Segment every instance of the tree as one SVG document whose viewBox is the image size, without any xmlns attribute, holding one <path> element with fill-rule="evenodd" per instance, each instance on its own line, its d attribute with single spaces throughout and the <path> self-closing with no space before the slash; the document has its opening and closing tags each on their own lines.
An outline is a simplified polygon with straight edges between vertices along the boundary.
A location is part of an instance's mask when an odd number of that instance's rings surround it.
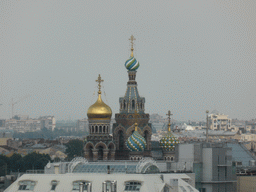
<svg viewBox="0 0 256 192">
<path fill-rule="evenodd" d="M 20 169 L 20 166 L 19 165 L 22 158 L 23 157 L 19 154 L 15 153 L 9 158 L 8 165 L 9 165 L 8 167 L 10 171 L 16 171 Z"/>
<path fill-rule="evenodd" d="M 41 154 L 34 152 L 29 154 L 24 157 L 23 156 L 22 162 L 23 160 L 22 166 L 23 164 L 22 171 L 24 171 L 34 169 L 44 169 L 45 165 L 51 160 L 50 156 L 47 154 Z"/>
<path fill-rule="evenodd" d="M 72 158 L 79 156 L 83 156 L 83 141 L 82 141 L 78 139 L 74 139 L 76 140 L 71 140 L 66 144 L 67 150 L 66 148 L 66 153 L 68 157 L 67 156 L 68 160 L 74 159 Z"/>
</svg>

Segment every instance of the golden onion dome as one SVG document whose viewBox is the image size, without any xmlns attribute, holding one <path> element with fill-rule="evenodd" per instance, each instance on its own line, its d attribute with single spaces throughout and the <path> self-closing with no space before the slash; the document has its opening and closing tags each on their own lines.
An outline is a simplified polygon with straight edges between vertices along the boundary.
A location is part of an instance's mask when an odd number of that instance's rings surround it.
<svg viewBox="0 0 256 192">
<path fill-rule="evenodd" d="M 88 119 L 91 120 L 110 120 L 112 115 L 112 111 L 110 107 L 102 101 L 101 97 L 101 93 L 99 90 L 98 98 L 96 102 L 92 105 L 89 108 L 87 112 Z"/>
</svg>

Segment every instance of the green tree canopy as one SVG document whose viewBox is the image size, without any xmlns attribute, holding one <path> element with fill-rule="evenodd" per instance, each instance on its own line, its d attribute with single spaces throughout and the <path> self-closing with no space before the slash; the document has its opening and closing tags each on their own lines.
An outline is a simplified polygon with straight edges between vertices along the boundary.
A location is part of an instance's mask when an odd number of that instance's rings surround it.
<svg viewBox="0 0 256 192">
<path fill-rule="evenodd" d="M 70 160 L 74 158 L 75 157 L 79 156 L 83 156 L 83 145 L 84 145 L 83 141 L 82 141 L 78 139 L 74 139 L 76 140 L 71 140 L 66 144 L 67 150 L 66 148 L 66 153 L 68 157 L 68 160 Z"/>
</svg>

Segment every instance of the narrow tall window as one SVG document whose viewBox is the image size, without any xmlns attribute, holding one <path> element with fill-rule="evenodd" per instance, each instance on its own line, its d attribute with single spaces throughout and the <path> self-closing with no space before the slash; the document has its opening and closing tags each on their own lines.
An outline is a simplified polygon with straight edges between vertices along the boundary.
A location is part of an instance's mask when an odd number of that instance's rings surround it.
<svg viewBox="0 0 256 192">
<path fill-rule="evenodd" d="M 126 109 L 126 104 L 124 100 L 123 103 L 124 108 L 123 106 L 124 110 Z"/>
<path fill-rule="evenodd" d="M 132 108 L 134 111 L 135 107 L 135 102 L 136 101 L 132 100 Z"/>
</svg>

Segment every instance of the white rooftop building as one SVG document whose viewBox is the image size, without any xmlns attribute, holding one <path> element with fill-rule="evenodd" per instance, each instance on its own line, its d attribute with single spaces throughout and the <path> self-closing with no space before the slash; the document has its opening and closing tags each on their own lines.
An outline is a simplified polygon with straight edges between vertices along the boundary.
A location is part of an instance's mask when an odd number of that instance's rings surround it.
<svg viewBox="0 0 256 192">
<path fill-rule="evenodd" d="M 78 191 L 89 192 L 130 192 L 134 191 L 141 192 L 198 192 L 198 190 L 193 187 L 195 184 L 195 180 L 184 173 L 175 174 L 177 173 L 163 172 L 163 166 L 159 168 L 157 163 L 153 160 L 149 158 L 144 159 L 139 162 L 129 162 L 121 161 L 89 163 L 85 158 L 76 158 L 70 162 L 53 163 L 49 163 L 46 165 L 44 174 L 25 174 L 18 178 L 10 187 L 5 190 L 7 192 L 32 191 L 41 192 L 49 191 L 50 192 L 56 191 L 61 192 L 74 192 Z"/>
</svg>

